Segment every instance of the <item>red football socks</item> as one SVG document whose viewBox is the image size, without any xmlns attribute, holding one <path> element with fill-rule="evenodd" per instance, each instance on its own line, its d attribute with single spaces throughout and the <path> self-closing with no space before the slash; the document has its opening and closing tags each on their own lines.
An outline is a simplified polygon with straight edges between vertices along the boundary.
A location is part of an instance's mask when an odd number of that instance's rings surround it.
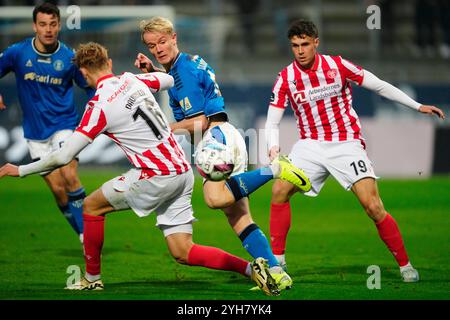
<svg viewBox="0 0 450 320">
<path fill-rule="evenodd" d="M 238 272 L 244 275 L 249 262 L 236 256 L 230 254 L 220 249 L 213 247 L 205 246 L 194 244 L 189 252 L 188 257 L 188 264 L 192 266 L 202 266 L 207 268 L 214 269 Z"/>
<path fill-rule="evenodd" d="M 284 254 L 286 247 L 286 243 L 287 235 L 291 225 L 291 211 L 290 204 L 288 201 L 287 203 L 279 204 L 271 203 L 270 214 L 270 235 L 271 243 L 273 254 L 278 255 Z"/>
<path fill-rule="evenodd" d="M 103 245 L 104 237 L 104 224 L 105 216 L 95 216 L 83 214 L 84 232 L 84 251 L 86 267 L 86 272 L 92 275 L 99 275 L 101 271 L 101 253 Z"/>
<path fill-rule="evenodd" d="M 400 267 L 406 265 L 409 261 L 399 229 L 397 224 L 393 217 L 388 213 L 384 219 L 380 222 L 376 223 L 376 226 L 381 239 L 382 239 L 397 261 Z"/>
</svg>

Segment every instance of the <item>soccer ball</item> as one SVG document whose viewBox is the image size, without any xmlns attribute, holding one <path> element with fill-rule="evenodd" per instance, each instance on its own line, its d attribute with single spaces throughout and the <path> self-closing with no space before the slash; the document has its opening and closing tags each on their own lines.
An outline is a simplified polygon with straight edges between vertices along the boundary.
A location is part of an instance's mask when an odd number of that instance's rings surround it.
<svg viewBox="0 0 450 320">
<path fill-rule="evenodd" d="M 227 146 L 214 140 L 208 141 L 198 147 L 195 156 L 195 163 L 199 173 L 207 180 L 218 181 L 227 179 L 233 171 L 234 167 L 232 159 L 232 153 Z"/>
</svg>

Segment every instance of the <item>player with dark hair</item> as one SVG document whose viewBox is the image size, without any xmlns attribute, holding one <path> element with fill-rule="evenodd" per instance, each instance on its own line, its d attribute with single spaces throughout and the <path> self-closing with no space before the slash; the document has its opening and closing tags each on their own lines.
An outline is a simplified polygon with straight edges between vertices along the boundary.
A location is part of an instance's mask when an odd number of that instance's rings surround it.
<svg viewBox="0 0 450 320">
<path fill-rule="evenodd" d="M 59 8 L 50 3 L 44 3 L 35 7 L 33 13 L 33 26 L 35 37 L 26 39 L 9 47 L 0 54 L 0 78 L 11 72 L 15 72 L 19 100 L 23 114 L 23 128 L 32 160 L 36 161 L 52 151 L 61 147 L 67 137 L 71 135 L 78 122 L 79 118 L 73 100 L 73 82 L 88 91 L 88 95 L 92 94 L 81 74 L 72 61 L 74 51 L 58 40 L 58 34 L 61 28 Z M 59 208 L 74 230 L 83 242 L 82 203 L 85 196 L 85 191 L 77 175 L 77 161 L 73 160 L 66 165 L 51 172 L 41 173 L 54 196 Z M 5 109 L 3 99 L 0 94 L 0 110 Z"/>
<path fill-rule="evenodd" d="M 264 257 L 268 262 L 272 275 L 277 281 L 282 289 L 292 286 L 292 280 L 280 267 L 270 248 L 269 244 L 264 234 L 253 220 L 250 213 L 248 196 L 262 185 L 275 178 L 283 179 L 295 184 L 306 191 L 310 186 L 309 181 L 302 171 L 292 165 L 286 158 L 282 157 L 275 159 L 270 166 L 247 172 L 247 152 L 244 139 L 238 131 L 228 120 L 223 98 L 215 78 L 214 70 L 198 55 L 193 56 L 179 51 L 177 44 L 177 35 L 171 22 L 163 17 L 156 17 L 148 21 L 144 21 L 141 26 L 142 39 L 155 59 L 164 67 L 164 71 L 172 75 L 175 80 L 175 86 L 169 90 L 170 103 L 176 122 L 171 124 L 171 128 L 176 132 L 180 129 L 187 131 L 192 135 L 200 133 L 202 138 L 197 147 L 197 151 L 211 140 L 215 140 L 228 146 L 234 155 L 234 169 L 229 179 L 220 181 L 214 181 L 206 180 L 203 185 L 204 198 L 207 205 L 214 209 L 222 209 L 226 216 L 230 225 L 241 240 L 244 247 L 252 257 Z M 151 60 L 140 52 L 134 64 L 144 72 L 156 70 Z"/>
<path fill-rule="evenodd" d="M 379 195 L 374 170 L 365 150 L 365 142 L 361 134 L 361 125 L 352 103 L 351 83 L 367 88 L 386 98 L 404 105 L 425 114 L 436 115 L 443 120 L 444 114 L 438 107 L 420 104 L 392 85 L 379 79 L 375 75 L 339 56 L 324 55 L 317 53 L 319 38 L 316 26 L 310 21 L 300 20 L 293 23 L 288 31 L 288 35 L 295 60 L 280 72 L 274 85 L 268 112 L 266 126 L 267 137 L 270 159 L 275 158 L 280 153 L 279 140 L 279 124 L 289 101 L 297 120 L 300 139 L 293 147 L 289 156 L 295 165 L 302 168 L 311 181 L 312 187 L 310 191 L 304 193 L 288 182 L 276 180 L 273 186 L 270 219 L 270 230 L 273 252 L 284 266 L 286 241 L 291 222 L 290 197 L 298 191 L 308 196 L 317 196 L 329 175 L 333 176 L 345 189 L 353 192 L 370 218 L 374 221 L 380 237 L 391 252 L 399 265 L 402 278 L 406 282 L 414 282 L 419 280 L 419 275 L 410 262 L 396 221 L 385 209 Z"/>
<path fill-rule="evenodd" d="M 164 235 L 169 251 L 178 263 L 236 272 L 252 278 L 267 295 L 278 295 L 279 291 L 262 258 L 257 258 L 251 263 L 217 248 L 194 244 L 192 238 L 194 217 L 191 202 L 194 180 L 193 173 L 181 147 L 176 141 L 166 119 L 152 93 L 172 87 L 174 82 L 172 77 L 164 73 L 152 73 L 141 75 L 126 73 L 119 76 L 112 75 L 112 62 L 108 56 L 106 48 L 96 43 L 81 44 L 75 55 L 75 62 L 92 88 L 96 88 L 95 96 L 89 101 L 82 119 L 78 127 L 62 148 L 34 163 L 17 167 L 11 164 L 7 164 L 0 168 L 0 176 L 23 176 L 57 168 L 68 163 L 82 150 L 98 136 L 103 133 L 113 140 L 126 154 L 133 167 L 121 176 L 109 180 L 86 198 L 83 206 L 84 232 L 84 250 L 86 266 L 86 272 L 81 282 L 66 288 L 76 290 L 103 290 L 104 286 L 101 277 L 101 255 L 104 239 L 105 214 L 131 208 L 139 217 L 144 217 L 155 211 L 157 224 Z"/>
</svg>

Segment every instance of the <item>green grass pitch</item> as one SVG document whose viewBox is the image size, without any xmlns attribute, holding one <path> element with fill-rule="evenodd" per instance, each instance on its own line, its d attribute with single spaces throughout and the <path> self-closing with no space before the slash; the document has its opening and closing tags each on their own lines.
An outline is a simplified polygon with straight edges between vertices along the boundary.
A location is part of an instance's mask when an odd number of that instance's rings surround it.
<svg viewBox="0 0 450 320">
<path fill-rule="evenodd" d="M 202 300 L 225 299 L 251 300 L 356 299 L 450 299 L 450 177 L 437 177 L 427 180 L 379 180 L 380 192 L 386 208 L 397 220 L 411 260 L 420 273 L 420 283 L 407 284 L 402 282 L 395 261 L 379 238 L 375 227 L 365 214 L 351 192 L 345 192 L 333 179 L 329 180 L 318 198 L 308 198 L 296 194 L 291 203 L 293 209 L 292 224 L 287 245 L 287 256 L 289 271 L 295 286 L 278 297 L 266 297 L 260 292 L 248 291 L 254 283 L 238 274 L 179 265 L 169 256 L 162 234 L 155 226 L 155 216 L 140 219 L 130 211 L 107 215 L 101 274 L 105 284 L 104 292 L 74 292 L 63 290 L 69 275 L 66 271 L 70 265 L 84 266 L 81 246 L 76 236 L 59 212 L 47 187 L 40 177 L 34 176 L 23 179 L 4 178 L 0 183 L 0 299 L 101 299 Z M 221 211 L 208 209 L 202 200 L 201 182 L 197 179 L 193 199 L 195 214 L 199 221 L 194 224 L 194 241 L 200 244 L 216 246 L 249 260 L 249 256 L 233 233 Z M 251 195 L 251 210 L 254 218 L 268 237 L 271 182 Z M 121 172 L 81 170 L 80 176 L 88 194 Z M 378 265 L 381 270 L 381 289 L 369 290 L 366 285 L 369 275 L 366 268 L 371 265 Z"/>
</svg>

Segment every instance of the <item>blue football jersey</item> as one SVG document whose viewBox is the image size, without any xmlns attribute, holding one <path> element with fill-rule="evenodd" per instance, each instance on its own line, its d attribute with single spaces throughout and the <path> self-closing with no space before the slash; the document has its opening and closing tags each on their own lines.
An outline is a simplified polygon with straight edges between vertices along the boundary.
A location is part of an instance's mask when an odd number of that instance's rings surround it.
<svg viewBox="0 0 450 320">
<path fill-rule="evenodd" d="M 55 52 L 49 54 L 41 53 L 34 47 L 33 38 L 28 38 L 7 48 L 4 52 L 0 53 L 0 78 L 11 71 L 15 73 L 20 105 L 22 109 L 23 117 L 22 124 L 25 138 L 33 140 L 46 140 L 56 131 L 75 128 L 80 120 L 74 104 L 73 93 L 73 82 L 87 90 L 89 96 L 95 91 L 88 89 L 87 83 L 78 69 L 73 63 L 74 51 L 61 42 L 58 42 L 58 46 Z M 3 95 L 8 94 L 0 91 Z"/>
<path fill-rule="evenodd" d="M 222 96 L 218 85 L 215 80 L 215 75 L 214 71 L 202 58 L 197 55 L 193 56 L 184 53 L 180 53 L 177 59 L 168 73 L 174 77 L 175 85 L 169 90 L 170 104 L 173 111 L 174 117 L 177 121 L 203 114 L 207 117 L 221 113 L 225 113 L 224 104 L 224 100 Z"/>
</svg>

